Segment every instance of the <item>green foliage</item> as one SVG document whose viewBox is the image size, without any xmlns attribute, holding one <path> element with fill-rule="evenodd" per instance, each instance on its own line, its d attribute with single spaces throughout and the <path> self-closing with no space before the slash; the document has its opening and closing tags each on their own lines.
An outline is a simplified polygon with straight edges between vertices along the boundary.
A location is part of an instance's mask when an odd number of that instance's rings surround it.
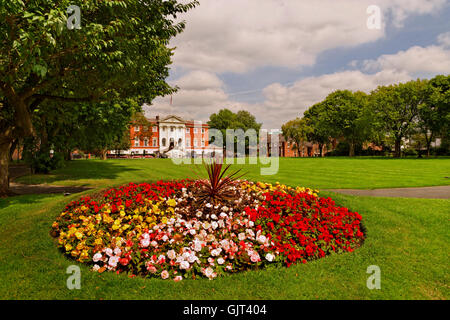
<svg viewBox="0 0 450 320">
<path fill-rule="evenodd" d="M 49 152 L 37 152 L 28 156 L 27 161 L 31 166 L 35 173 L 42 173 L 46 174 L 53 170 L 61 168 L 64 166 L 64 156 L 60 153 L 55 153 L 51 156 Z"/>
<path fill-rule="evenodd" d="M 306 119 L 302 118 L 296 118 L 296 119 L 289 121 L 282 126 L 282 131 L 283 135 L 287 141 L 291 140 L 295 143 L 295 147 L 298 152 L 299 157 L 300 155 L 300 151 L 303 143 L 308 140 L 308 135 L 312 134 L 313 128 L 307 124 Z"/>
<path fill-rule="evenodd" d="M 395 142 L 395 156 L 400 157 L 400 147 L 402 138 L 411 133 L 416 124 L 414 120 L 418 117 L 419 107 L 426 102 L 427 96 L 427 80 L 419 80 L 396 84 L 388 86 L 381 86 L 372 92 L 370 99 L 370 105 L 372 113 L 372 118 L 376 127 L 381 131 L 391 136 Z"/>
<path fill-rule="evenodd" d="M 249 129 L 254 129 L 259 136 L 259 131 L 262 125 L 261 123 L 257 123 L 255 118 L 250 112 L 243 110 L 234 113 L 228 109 L 221 109 L 218 113 L 214 113 L 210 115 L 210 119 L 208 122 L 209 127 L 216 129 L 221 131 L 223 138 L 222 145 L 225 146 L 226 140 L 226 129 L 241 129 L 246 132 Z M 246 148 L 248 148 L 248 142 L 246 142 Z"/>
</svg>

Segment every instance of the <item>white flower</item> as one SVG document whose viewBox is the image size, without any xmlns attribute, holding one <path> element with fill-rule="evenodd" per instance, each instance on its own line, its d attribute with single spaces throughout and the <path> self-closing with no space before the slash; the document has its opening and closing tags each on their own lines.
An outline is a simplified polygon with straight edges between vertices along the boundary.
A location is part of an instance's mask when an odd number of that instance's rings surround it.
<svg viewBox="0 0 450 320">
<path fill-rule="evenodd" d="M 142 247 L 146 248 L 147 247 L 150 245 L 150 240 L 146 238 L 142 238 L 144 239 L 141 239 L 140 243 Z"/>
<path fill-rule="evenodd" d="M 241 241 L 245 240 L 246 238 L 246 237 L 245 233 L 239 233 L 238 235 L 238 239 Z"/>
<path fill-rule="evenodd" d="M 119 260 L 119 257 L 115 256 L 111 256 L 109 259 L 109 263 L 108 261 L 109 266 L 114 267 L 112 268 L 116 267 Z"/>
<path fill-rule="evenodd" d="M 182 261 L 180 264 L 180 269 L 188 269 L 190 266 L 189 262 L 185 261 Z"/>
<path fill-rule="evenodd" d="M 114 249 L 114 253 L 116 256 L 120 256 L 122 252 L 120 248 L 119 249 L 118 247 Z"/>
<path fill-rule="evenodd" d="M 205 229 L 209 229 L 211 226 L 209 222 L 204 222 L 203 225 L 204 230 Z"/>
<path fill-rule="evenodd" d="M 199 259 L 195 256 L 195 254 L 193 253 L 189 255 L 187 259 L 189 263 L 193 263 Z"/>
<path fill-rule="evenodd" d="M 113 254 L 113 250 L 111 248 L 107 248 L 105 251 L 105 252 L 108 256 L 112 256 Z"/>
<path fill-rule="evenodd" d="M 202 211 L 197 211 L 196 216 L 200 218 L 202 215 L 203 214 Z"/>
<path fill-rule="evenodd" d="M 212 206 L 212 204 L 208 203 L 205 205 L 207 208 L 211 208 Z"/>
<path fill-rule="evenodd" d="M 272 262 L 274 258 L 274 255 L 270 253 L 266 254 L 265 258 L 270 262 Z"/>
<path fill-rule="evenodd" d="M 167 235 L 164 235 L 162 238 L 163 241 L 165 242 L 169 239 Z"/>
<path fill-rule="evenodd" d="M 158 245 L 157 240 L 156 242 L 155 240 L 151 242 L 151 244 L 154 248 L 155 247 Z"/>
<path fill-rule="evenodd" d="M 249 221 L 249 226 L 252 227 L 254 226 L 254 222 L 253 221 Z"/>
<path fill-rule="evenodd" d="M 221 265 L 226 261 L 224 259 L 220 257 L 220 258 L 217 259 L 217 263 L 220 265 Z"/>
<path fill-rule="evenodd" d="M 92 269 L 94 271 L 98 271 L 100 268 L 100 266 L 96 264 L 95 264 Z"/>
<path fill-rule="evenodd" d="M 93 261 L 96 262 L 100 261 L 102 257 L 102 254 L 99 252 L 97 252 L 93 257 Z"/>
<path fill-rule="evenodd" d="M 192 235 L 195 235 L 196 234 L 196 230 L 194 229 L 190 229 L 189 233 Z"/>
<path fill-rule="evenodd" d="M 212 250 L 211 249 L 211 254 L 212 256 L 216 256 L 220 255 L 220 254 L 222 250 L 221 248 L 217 248 Z"/>
<path fill-rule="evenodd" d="M 176 252 L 174 250 L 170 250 L 167 252 L 167 256 L 170 257 L 168 258 L 172 260 L 175 259 L 176 256 Z"/>
<path fill-rule="evenodd" d="M 142 238 L 147 239 L 151 238 L 150 237 L 148 233 L 143 233 L 142 236 Z"/>
<path fill-rule="evenodd" d="M 197 240 L 194 240 L 192 244 L 194 250 L 197 252 L 201 251 L 202 249 L 201 241 Z"/>
<path fill-rule="evenodd" d="M 206 277 L 211 278 L 214 272 L 214 270 L 210 267 L 209 267 L 205 269 L 204 272 L 205 276 L 208 276 Z"/>
<path fill-rule="evenodd" d="M 261 235 L 257 237 L 257 241 L 262 244 L 266 242 L 267 238 L 263 235 Z"/>
<path fill-rule="evenodd" d="M 220 215 L 221 218 L 225 218 L 229 216 L 224 212 L 221 212 Z"/>
<path fill-rule="evenodd" d="M 214 221 L 211 223 L 213 230 L 214 228 L 214 230 L 218 228 L 219 225 L 218 224 L 216 221 Z"/>
<path fill-rule="evenodd" d="M 217 220 L 217 216 L 214 214 L 212 214 L 211 217 L 211 219 L 216 220 Z"/>
</svg>

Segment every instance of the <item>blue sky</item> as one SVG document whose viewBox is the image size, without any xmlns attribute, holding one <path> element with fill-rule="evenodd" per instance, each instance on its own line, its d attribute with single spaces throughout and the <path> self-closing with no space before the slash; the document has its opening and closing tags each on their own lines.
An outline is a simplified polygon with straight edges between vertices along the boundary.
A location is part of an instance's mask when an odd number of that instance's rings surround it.
<svg viewBox="0 0 450 320">
<path fill-rule="evenodd" d="M 235 111 L 242 109 L 252 112 L 265 128 L 279 128 L 281 124 L 298 116 L 311 105 L 321 100 L 331 91 L 339 89 L 361 90 L 369 92 L 378 86 L 418 78 L 428 78 L 438 74 L 450 74 L 450 6 L 448 1 L 442 0 L 380 0 L 376 1 L 354 0 L 327 0 L 311 2 L 298 0 L 265 0 L 264 4 L 255 0 L 238 1 L 232 0 L 202 0 L 199 7 L 183 17 L 187 24 L 186 30 L 172 42 L 177 47 L 169 81 L 181 89 L 174 95 L 172 105 L 169 97 L 157 98 L 148 109 L 148 113 L 175 114 L 188 118 L 207 121 L 210 114 L 226 107 Z M 377 4 L 381 10 L 382 30 L 368 30 L 366 23 L 368 15 L 365 10 L 369 4 Z"/>
</svg>

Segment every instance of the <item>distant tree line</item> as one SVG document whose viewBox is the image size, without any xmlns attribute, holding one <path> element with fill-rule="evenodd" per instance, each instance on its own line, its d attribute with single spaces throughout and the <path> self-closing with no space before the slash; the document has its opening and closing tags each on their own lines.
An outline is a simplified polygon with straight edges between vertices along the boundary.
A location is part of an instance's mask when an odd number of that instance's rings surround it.
<svg viewBox="0 0 450 320">
<path fill-rule="evenodd" d="M 373 143 L 378 146 L 382 146 L 384 150 L 394 150 L 393 157 L 400 157 L 402 153 L 402 143 L 407 139 L 410 143 L 410 147 L 420 152 L 424 148 L 429 157 L 432 144 L 438 137 L 441 142 L 441 153 L 445 154 L 449 153 L 450 145 L 450 76 L 439 75 L 429 80 L 417 80 L 385 86 L 380 86 L 369 94 L 360 91 L 338 90 L 329 94 L 324 100 L 308 108 L 301 117 L 289 121 L 282 126 L 282 131 L 285 138 L 293 142 L 295 148 L 299 150 L 306 141 L 318 144 L 322 157 L 324 146 L 329 145 L 332 140 L 340 141 L 340 145 L 348 145 L 348 156 L 354 156 L 363 144 Z"/>
</svg>

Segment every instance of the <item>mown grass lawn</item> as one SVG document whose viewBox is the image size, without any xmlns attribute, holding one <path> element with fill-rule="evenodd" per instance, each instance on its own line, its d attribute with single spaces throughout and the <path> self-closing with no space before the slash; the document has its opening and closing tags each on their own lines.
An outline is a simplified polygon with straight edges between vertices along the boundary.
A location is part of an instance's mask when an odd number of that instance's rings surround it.
<svg viewBox="0 0 450 320">
<path fill-rule="evenodd" d="M 450 185 L 450 158 L 418 159 L 366 158 L 355 158 L 338 157 L 334 158 L 279 158 L 279 172 L 275 175 L 260 176 L 260 165 L 235 165 L 247 173 L 246 178 L 252 180 L 263 180 L 267 182 L 274 182 L 278 181 L 294 185 L 299 185 L 322 189 L 346 188 L 369 189 L 392 187 L 430 186 L 437 185 Z M 46 183 L 62 185 L 77 185 L 99 187 L 132 181 L 147 181 L 163 179 L 185 178 L 189 175 L 194 177 L 194 172 L 186 165 L 176 165 L 169 159 L 126 159 L 122 160 L 78 160 L 69 162 L 64 168 L 55 171 L 48 175 L 37 175 L 18 178 L 17 182 L 28 183 Z"/>
<path fill-rule="evenodd" d="M 82 275 L 81 290 L 69 290 L 66 286 L 66 268 L 74 262 L 64 257 L 58 250 L 49 233 L 51 223 L 67 202 L 80 196 L 43 195 L 21 196 L 0 200 L 0 298 L 5 299 L 234 299 L 448 299 L 450 295 L 448 270 L 449 218 L 450 200 L 357 197 L 321 192 L 321 196 L 331 196 L 338 203 L 360 213 L 368 231 L 365 244 L 355 252 L 331 256 L 303 265 L 242 273 L 213 280 L 186 280 L 178 283 L 155 279 L 128 278 L 122 275 L 108 273 L 98 274 L 81 265 Z M 311 186 L 323 189 L 340 187 L 363 188 L 449 184 L 448 180 L 442 177 L 450 175 L 450 159 L 415 160 L 359 159 L 281 159 L 279 175 L 260 177 L 256 167 L 246 166 L 249 179 L 268 181 L 279 181 L 286 184 Z M 184 177 L 191 172 L 185 167 L 172 165 L 170 160 L 75 161 L 50 175 L 20 179 L 69 185 L 88 185 L 100 188 L 125 182 Z M 366 270 L 369 265 L 378 265 L 381 269 L 381 290 L 369 290 L 366 286 L 367 275 Z"/>
</svg>

